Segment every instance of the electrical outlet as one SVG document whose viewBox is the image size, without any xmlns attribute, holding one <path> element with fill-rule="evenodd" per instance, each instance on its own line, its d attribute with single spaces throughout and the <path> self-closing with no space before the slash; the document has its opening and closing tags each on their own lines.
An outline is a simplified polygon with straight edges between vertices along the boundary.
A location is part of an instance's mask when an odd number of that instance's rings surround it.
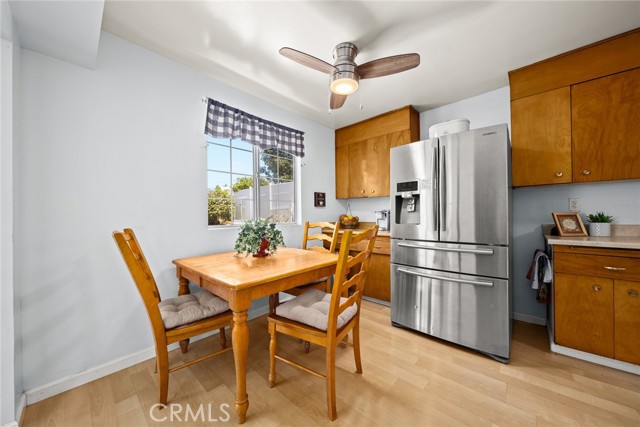
<svg viewBox="0 0 640 427">
<path fill-rule="evenodd" d="M 581 202 L 580 198 L 569 198 L 569 210 L 572 212 L 579 212 L 581 208 Z"/>
</svg>

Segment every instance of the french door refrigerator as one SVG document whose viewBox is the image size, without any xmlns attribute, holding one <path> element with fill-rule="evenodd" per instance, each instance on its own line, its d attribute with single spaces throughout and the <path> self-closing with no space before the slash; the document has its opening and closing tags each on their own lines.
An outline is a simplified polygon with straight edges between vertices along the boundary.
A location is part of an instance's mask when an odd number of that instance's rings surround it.
<svg viewBox="0 0 640 427">
<path fill-rule="evenodd" d="M 506 364 L 510 357 L 512 288 L 510 266 L 511 224 L 511 157 L 507 125 L 503 124 L 416 142 L 391 149 L 390 167 L 391 201 L 391 317 L 393 325 L 412 329 L 483 352 Z"/>
</svg>

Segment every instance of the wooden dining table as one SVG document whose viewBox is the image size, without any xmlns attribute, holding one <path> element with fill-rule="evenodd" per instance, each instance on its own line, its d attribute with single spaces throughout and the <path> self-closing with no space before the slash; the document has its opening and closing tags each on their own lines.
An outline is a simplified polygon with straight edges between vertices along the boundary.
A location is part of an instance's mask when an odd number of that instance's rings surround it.
<svg viewBox="0 0 640 427">
<path fill-rule="evenodd" d="M 246 389 L 246 362 L 249 344 L 249 329 L 247 323 L 247 317 L 252 301 L 261 298 L 330 276 L 335 272 L 338 256 L 334 254 L 291 248 L 279 248 L 275 254 L 262 258 L 241 255 L 231 252 L 179 259 L 173 260 L 179 282 L 179 295 L 189 294 L 189 281 L 228 301 L 233 314 L 232 344 L 236 371 L 236 399 L 235 408 L 239 423 L 245 423 L 249 401 Z"/>
</svg>

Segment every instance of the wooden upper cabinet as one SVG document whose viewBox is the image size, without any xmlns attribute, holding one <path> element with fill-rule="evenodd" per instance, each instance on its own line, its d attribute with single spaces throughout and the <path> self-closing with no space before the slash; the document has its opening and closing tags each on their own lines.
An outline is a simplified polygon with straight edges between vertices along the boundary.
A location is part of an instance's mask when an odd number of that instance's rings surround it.
<svg viewBox="0 0 640 427">
<path fill-rule="evenodd" d="M 571 182 L 572 172 L 571 145 L 571 109 L 570 88 L 566 87 L 516 100 L 511 102 L 512 120 L 512 178 L 513 186 L 524 186 L 565 183 Z"/>
<path fill-rule="evenodd" d="M 335 153 L 335 168 L 336 190 L 336 198 L 340 199 L 345 198 L 349 198 L 349 189 L 348 185 L 349 181 L 349 149 L 348 145 L 343 147 L 337 147 Z"/>
<path fill-rule="evenodd" d="M 586 182 L 631 179 L 640 178 L 640 68 L 571 86 L 572 110 L 573 157 L 574 170 L 573 175 L 573 182 Z"/>
<path fill-rule="evenodd" d="M 640 178 L 640 28 L 509 72 L 511 103 L 512 141 L 512 180 L 514 186 L 523 186 Z"/>
<path fill-rule="evenodd" d="M 349 176 L 347 184 L 348 192 L 348 198 L 367 197 L 367 185 L 370 180 L 368 176 L 367 153 L 367 140 L 351 144 L 344 148 L 348 148 L 348 154 Z M 338 186 L 338 174 L 336 174 L 336 183 Z"/>
<path fill-rule="evenodd" d="M 420 139 L 419 124 L 419 113 L 409 106 L 336 130 L 335 136 L 336 156 L 336 198 L 343 198 L 384 197 L 389 195 L 390 148 L 416 141 Z"/>
</svg>

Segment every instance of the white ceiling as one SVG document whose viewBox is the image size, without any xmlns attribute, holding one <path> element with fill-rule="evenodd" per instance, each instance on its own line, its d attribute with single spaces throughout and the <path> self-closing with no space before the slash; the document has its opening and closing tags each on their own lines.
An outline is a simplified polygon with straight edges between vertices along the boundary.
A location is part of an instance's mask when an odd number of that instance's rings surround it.
<svg viewBox="0 0 640 427">
<path fill-rule="evenodd" d="M 95 58 L 102 14 L 102 29 L 196 69 L 237 88 L 333 128 L 337 128 L 410 104 L 423 111 L 508 85 L 508 71 L 640 26 L 640 1 L 495 2 L 299 1 L 147 1 L 97 0 L 47 1 L 11 0 L 10 5 L 24 47 L 91 68 Z M 361 81 L 360 89 L 338 110 L 328 112 L 328 76 L 288 60 L 277 53 L 282 46 L 290 46 L 332 63 L 332 47 L 344 41 L 354 41 L 361 51 L 355 61 L 360 64 L 381 57 L 410 52 L 420 53 L 422 61 L 418 68 L 396 75 Z"/>
<path fill-rule="evenodd" d="M 41 53 L 91 69 L 95 67 L 100 33 L 104 0 L 77 1 L 33 0 L 10 0 L 9 4 L 13 18 L 20 40 L 21 47 Z"/>
</svg>

